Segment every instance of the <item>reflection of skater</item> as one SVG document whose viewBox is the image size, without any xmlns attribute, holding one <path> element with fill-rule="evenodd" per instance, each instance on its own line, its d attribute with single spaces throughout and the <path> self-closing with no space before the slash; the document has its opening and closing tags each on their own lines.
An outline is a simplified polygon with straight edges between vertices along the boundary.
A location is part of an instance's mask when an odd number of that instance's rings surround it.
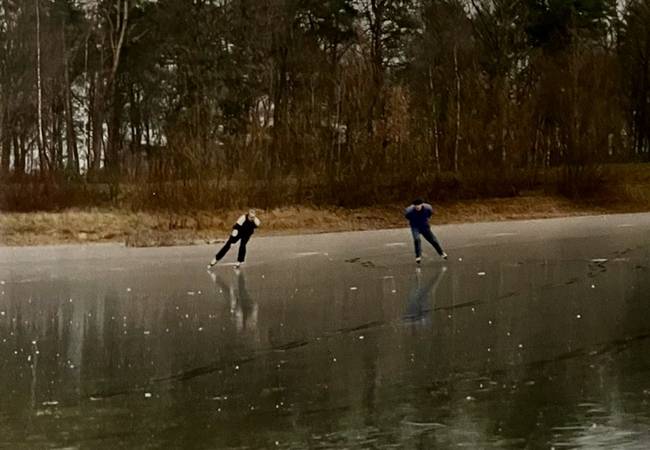
<svg viewBox="0 0 650 450">
<path fill-rule="evenodd" d="M 444 265 L 436 277 L 432 276 L 427 280 L 426 284 L 422 285 L 421 274 L 420 268 L 416 268 L 416 282 L 409 293 L 405 319 L 413 322 L 425 319 L 429 312 L 433 309 L 433 305 L 428 304 L 430 295 L 435 303 L 435 293 L 447 269 Z"/>
<path fill-rule="evenodd" d="M 236 267 L 238 267 L 244 262 L 246 254 L 246 246 L 255 229 L 260 226 L 260 221 L 255 212 L 252 208 L 248 213 L 241 216 L 239 218 L 233 226 L 232 231 L 228 239 L 224 245 L 212 260 L 208 266 L 210 268 L 223 258 L 229 250 L 232 244 L 233 244 L 240 240 Z"/>
<path fill-rule="evenodd" d="M 421 242 L 420 235 L 422 235 L 435 249 L 440 256 L 447 260 L 447 254 L 444 252 L 437 239 L 430 229 L 429 219 L 432 215 L 433 210 L 431 204 L 424 203 L 422 199 L 418 198 L 410 206 L 405 209 L 405 216 L 409 222 L 414 242 L 416 258 L 416 262 L 420 264 L 421 258 Z"/>
<path fill-rule="evenodd" d="M 220 286 L 223 291 L 228 293 L 230 304 L 230 313 L 235 320 L 237 331 L 255 330 L 257 326 L 257 321 L 258 305 L 249 294 L 246 286 L 245 275 L 240 271 L 235 271 L 237 279 L 237 290 L 233 283 L 227 284 L 213 272 L 209 272 L 213 281 Z"/>
</svg>

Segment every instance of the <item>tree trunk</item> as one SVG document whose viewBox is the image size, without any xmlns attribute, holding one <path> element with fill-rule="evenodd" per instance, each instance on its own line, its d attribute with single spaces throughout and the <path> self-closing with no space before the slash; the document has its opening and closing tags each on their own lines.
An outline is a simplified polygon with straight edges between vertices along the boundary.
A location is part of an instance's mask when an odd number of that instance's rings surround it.
<svg viewBox="0 0 650 450">
<path fill-rule="evenodd" d="M 367 117 L 367 128 L 368 136 L 372 138 L 375 133 L 374 120 L 377 115 L 383 116 L 384 112 L 383 96 L 384 80 L 384 45 L 383 40 L 385 13 L 384 2 L 372 0 L 371 5 L 371 10 L 367 15 L 371 32 L 371 52 L 372 74 L 372 80 L 374 92 L 372 92 L 369 101 Z M 379 108 L 379 114 L 376 113 Z"/>
<path fill-rule="evenodd" d="M 2 114 L 0 117 L 0 174 L 2 174 L 5 180 L 10 171 L 11 149 L 11 143 L 10 128 L 8 122 L 8 115 L 6 105 L 2 109 Z"/>
<path fill-rule="evenodd" d="M 431 114 L 433 130 L 432 131 L 432 138 L 434 157 L 437 173 L 440 174 L 441 172 L 441 167 L 439 151 L 439 137 L 436 102 L 434 88 L 433 73 L 432 68 L 430 65 L 428 72 L 429 78 L 429 83 L 431 106 Z"/>
<path fill-rule="evenodd" d="M 35 0 L 36 18 L 36 49 L 37 57 L 36 66 L 37 98 L 37 112 L 38 132 L 37 141 L 39 156 L 39 167 L 41 174 L 47 171 L 49 164 L 47 160 L 47 154 L 45 148 L 42 109 L 42 90 L 41 67 L 41 51 L 40 28 L 40 13 L 39 0 Z"/>
<path fill-rule="evenodd" d="M 101 166 L 102 146 L 103 140 L 103 126 L 102 101 L 99 85 L 99 75 L 96 71 L 92 76 L 89 88 L 90 129 L 92 138 L 90 155 L 91 153 L 91 158 L 90 169 L 92 173 L 96 174 L 99 170 Z"/>
<path fill-rule="evenodd" d="M 106 169 L 114 175 L 119 175 L 120 171 L 121 137 L 120 131 L 123 105 L 122 97 L 118 89 L 113 82 L 111 90 L 111 97 L 110 118 L 108 122 L 108 131 L 106 151 L 105 157 Z"/>
<path fill-rule="evenodd" d="M 456 130 L 454 146 L 454 172 L 458 174 L 459 166 L 459 155 L 460 133 L 460 122 L 461 112 L 460 107 L 461 85 L 461 81 L 458 63 L 457 48 L 454 44 L 453 51 L 454 65 L 454 69 L 456 84 Z"/>
<path fill-rule="evenodd" d="M 16 133 L 13 136 L 14 162 L 14 173 L 16 178 L 19 179 L 25 174 L 26 164 L 25 165 L 26 152 L 24 144 L 24 140 L 20 139 Z"/>
<path fill-rule="evenodd" d="M 276 50 L 280 55 L 274 72 L 275 78 L 273 89 L 273 97 L 274 101 L 272 139 L 272 151 L 270 165 L 271 171 L 279 165 L 281 148 L 284 144 L 285 140 L 285 130 L 287 119 L 288 106 L 287 79 L 287 69 L 288 49 L 284 46 Z"/>
<path fill-rule="evenodd" d="M 509 131 L 508 129 L 509 121 L 510 97 L 509 92 L 510 87 L 506 76 L 503 81 L 503 86 L 500 85 L 499 93 L 498 94 L 500 99 L 504 102 L 499 115 L 500 119 L 501 137 L 501 160 L 502 166 L 506 167 L 507 157 L 508 139 Z"/>
<path fill-rule="evenodd" d="M 53 169 L 55 171 L 59 171 L 63 169 L 63 136 L 61 111 L 63 112 L 60 107 L 60 99 L 54 97 L 51 112 L 52 128 L 51 137 L 52 141 Z"/>
<path fill-rule="evenodd" d="M 79 158 L 76 133 L 74 125 L 73 114 L 73 110 L 69 72 L 68 60 L 65 29 L 65 21 L 62 24 L 62 38 L 64 66 L 64 92 L 66 132 L 67 161 L 68 169 L 77 174 L 79 173 Z"/>
<path fill-rule="evenodd" d="M 107 171 L 108 170 L 112 175 L 119 176 L 120 168 L 121 133 L 120 132 L 123 104 L 121 93 L 117 85 L 117 75 L 123 47 L 129 22 L 129 14 L 130 4 L 129 0 L 116 0 L 117 9 L 116 14 L 116 22 L 115 30 L 116 34 L 111 35 L 112 64 L 106 83 L 106 95 L 102 96 L 110 100 L 110 118 L 108 122 L 108 138 L 105 157 Z"/>
</svg>

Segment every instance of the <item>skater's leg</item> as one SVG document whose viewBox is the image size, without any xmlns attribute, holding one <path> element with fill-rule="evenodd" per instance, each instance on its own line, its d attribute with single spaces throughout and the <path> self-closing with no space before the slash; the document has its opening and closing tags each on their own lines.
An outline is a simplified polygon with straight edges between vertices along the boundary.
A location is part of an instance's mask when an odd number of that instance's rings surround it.
<svg viewBox="0 0 650 450">
<path fill-rule="evenodd" d="M 421 256 L 421 246 L 420 231 L 415 228 L 411 228 L 412 235 L 414 243 L 415 252 L 416 258 L 420 258 Z"/>
<path fill-rule="evenodd" d="M 432 232 L 430 228 L 429 229 L 423 230 L 422 231 L 422 235 L 434 248 L 440 256 L 444 256 L 446 254 L 445 253 L 441 247 L 436 237 Z"/>
<path fill-rule="evenodd" d="M 227 253 L 230 249 L 232 244 L 236 243 L 239 237 L 235 237 L 231 236 L 229 238 L 224 245 L 219 251 L 214 258 L 218 261 L 222 259 Z"/>
<path fill-rule="evenodd" d="M 250 238 L 246 238 L 241 240 L 239 247 L 238 255 L 238 259 L 237 259 L 239 263 L 243 263 L 245 259 L 246 253 L 246 246 L 249 239 Z"/>
</svg>

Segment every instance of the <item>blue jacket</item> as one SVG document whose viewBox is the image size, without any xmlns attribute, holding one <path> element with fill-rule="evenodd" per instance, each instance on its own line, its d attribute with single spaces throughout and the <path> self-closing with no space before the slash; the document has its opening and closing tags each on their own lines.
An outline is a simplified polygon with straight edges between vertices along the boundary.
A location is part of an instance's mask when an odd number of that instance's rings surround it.
<svg viewBox="0 0 650 450">
<path fill-rule="evenodd" d="M 404 214 L 408 220 L 411 228 L 420 230 L 429 229 L 429 219 L 432 215 L 433 209 L 431 205 L 427 203 L 423 203 L 420 211 L 416 210 L 414 204 L 406 208 Z"/>
</svg>

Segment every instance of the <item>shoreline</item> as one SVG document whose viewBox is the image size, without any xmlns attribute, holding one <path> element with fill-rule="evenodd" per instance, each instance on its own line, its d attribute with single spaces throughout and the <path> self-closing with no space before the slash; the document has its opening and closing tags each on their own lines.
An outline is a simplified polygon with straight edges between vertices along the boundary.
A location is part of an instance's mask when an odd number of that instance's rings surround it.
<svg viewBox="0 0 650 450">
<path fill-rule="evenodd" d="M 0 213 L 0 246 L 11 247 L 70 244 L 116 243 L 132 247 L 164 247 L 168 246 L 214 244 L 224 240 L 237 217 L 248 208 L 236 210 L 220 211 L 198 211 L 181 214 L 175 213 L 136 212 L 105 209 L 73 210 L 49 213 Z M 463 201 L 434 205 L 434 215 L 431 221 L 433 227 L 441 225 L 483 222 L 494 222 L 613 214 L 650 212 L 650 205 L 644 202 L 624 203 L 605 202 L 597 203 L 576 203 L 561 197 L 541 195 Z M 257 211 L 263 224 L 256 236 L 280 236 L 403 228 L 407 225 L 401 214 L 405 205 L 379 205 L 375 207 L 352 209 L 327 207 L 299 206 Z"/>
</svg>

